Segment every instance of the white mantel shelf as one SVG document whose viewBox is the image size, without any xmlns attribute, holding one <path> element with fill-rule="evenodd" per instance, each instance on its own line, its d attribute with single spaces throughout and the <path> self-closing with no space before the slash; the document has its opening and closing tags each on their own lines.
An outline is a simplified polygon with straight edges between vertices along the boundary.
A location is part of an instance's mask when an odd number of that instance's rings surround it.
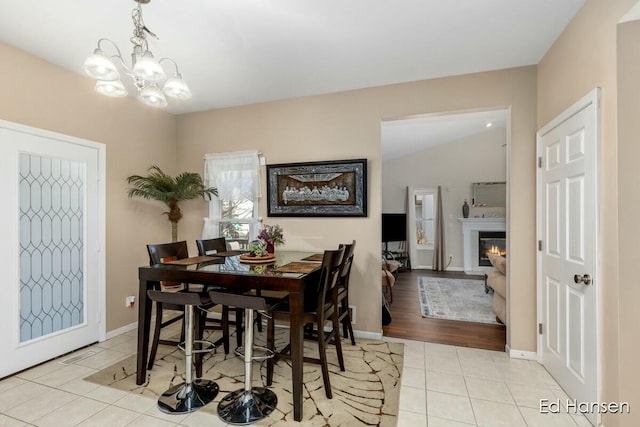
<svg viewBox="0 0 640 427">
<path fill-rule="evenodd" d="M 477 266 L 477 253 L 478 249 L 477 234 L 481 231 L 506 231 L 506 218 L 477 218 L 457 218 L 462 224 L 463 240 L 464 271 L 469 274 L 484 272 L 484 268 Z"/>
</svg>

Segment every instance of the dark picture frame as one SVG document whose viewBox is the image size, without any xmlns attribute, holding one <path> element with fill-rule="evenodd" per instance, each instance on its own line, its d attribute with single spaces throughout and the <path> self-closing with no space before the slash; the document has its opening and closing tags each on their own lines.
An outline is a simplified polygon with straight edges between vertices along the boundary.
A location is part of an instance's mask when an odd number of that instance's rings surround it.
<svg viewBox="0 0 640 427">
<path fill-rule="evenodd" d="M 367 217 L 367 159 L 353 159 L 349 160 L 326 161 L 267 165 L 267 216 L 274 217 Z"/>
</svg>

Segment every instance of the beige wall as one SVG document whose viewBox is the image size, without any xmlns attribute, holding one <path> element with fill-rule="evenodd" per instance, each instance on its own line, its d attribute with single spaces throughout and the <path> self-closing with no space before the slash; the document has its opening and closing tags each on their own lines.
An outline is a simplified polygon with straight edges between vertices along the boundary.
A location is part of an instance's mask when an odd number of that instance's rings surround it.
<svg viewBox="0 0 640 427">
<path fill-rule="evenodd" d="M 600 218 L 600 280 L 595 283 L 599 288 L 600 306 L 602 389 L 601 399 L 605 401 L 631 401 L 632 413 L 628 416 L 603 416 L 606 426 L 635 426 L 640 424 L 640 392 L 634 384 L 640 376 L 636 357 L 640 350 L 640 342 L 627 325 L 637 324 L 638 316 L 632 296 L 637 296 L 637 276 L 630 269 L 637 263 L 638 255 L 637 242 L 631 240 L 630 229 L 624 229 L 622 219 L 631 219 L 628 215 L 637 209 L 637 170 L 629 162 L 637 158 L 637 150 L 629 140 L 618 153 L 617 113 L 616 50 L 617 23 L 637 0 L 618 0 L 611 1 L 589 0 L 538 64 L 538 128 L 544 125 L 594 88 L 601 87 L 601 99 L 600 196 L 599 212 Z M 636 115 L 631 119 L 637 121 L 637 104 L 634 104 Z M 618 158 L 625 169 L 619 171 Z M 619 180 L 627 182 L 627 186 L 617 184 Z M 618 242 L 619 215 L 621 236 Z M 628 267 L 622 266 L 625 260 L 629 261 Z"/>
<path fill-rule="evenodd" d="M 413 186 L 419 188 L 441 186 L 445 234 L 445 253 L 447 261 L 449 254 L 453 255 L 449 270 L 463 270 L 463 252 L 462 223 L 457 219 L 462 217 L 462 205 L 465 199 L 472 205 L 472 182 L 493 182 L 506 180 L 506 129 L 496 128 L 486 131 L 483 126 L 483 132 L 394 159 L 382 163 L 382 212 L 406 212 L 407 186 Z M 417 254 L 418 259 L 411 259 L 412 267 L 432 265 L 433 251 L 419 250 Z M 479 208 L 477 215 L 481 215 Z"/>
<path fill-rule="evenodd" d="M 9 82 L 0 100 L 0 119 L 11 121 L 105 143 L 107 153 L 107 331 L 135 322 L 136 312 L 124 308 L 124 297 L 137 292 L 136 267 L 147 263 L 144 244 L 169 240 L 169 227 L 160 213 L 162 209 L 158 203 L 127 199 L 125 178 L 131 174 L 143 173 L 150 164 L 158 164 L 169 172 L 188 170 L 202 172 L 204 153 L 256 148 L 263 152 L 269 163 L 291 162 L 365 157 L 369 159 L 368 170 L 369 216 L 365 218 L 264 218 L 270 223 L 280 223 L 285 229 L 288 248 L 320 250 L 355 238 L 358 244 L 353 281 L 353 300 L 359 309 L 356 329 L 380 333 L 380 277 L 377 272 L 379 263 L 381 194 L 380 121 L 409 115 L 489 108 L 510 108 L 512 119 L 509 152 L 508 179 L 512 188 L 532 188 L 534 183 L 536 67 L 527 67 L 410 83 L 191 114 L 176 117 L 138 105 L 135 100 L 106 98 L 95 94 L 88 80 L 9 46 L 0 44 L 0 56 L 3 60 L 0 77 Z M 511 305 L 518 308 L 510 320 L 509 343 L 513 349 L 535 351 L 535 310 L 534 253 L 531 243 L 534 239 L 534 198 L 530 191 L 512 191 L 509 202 L 509 231 L 515 238 L 510 239 L 510 274 L 518 278 L 510 290 Z M 200 236 L 206 205 L 199 201 L 184 203 L 185 216 L 180 226 L 180 238 L 188 240 L 193 251 L 193 241 Z M 266 217 L 266 207 L 262 205 L 262 215 Z"/>
<path fill-rule="evenodd" d="M 619 229 L 624 231 L 619 234 L 619 317 L 620 355 L 619 359 L 620 373 L 620 399 L 634 400 L 636 409 L 640 403 L 640 368 L 637 363 L 640 346 L 638 338 L 638 313 L 637 305 L 640 300 L 640 289 L 637 278 L 637 265 L 640 254 L 638 247 L 640 240 L 640 229 L 637 225 L 638 212 L 640 205 L 640 194 L 638 190 L 640 149 L 637 138 L 640 133 L 640 66 L 640 21 L 635 21 L 619 25 L 618 34 L 618 157 Z M 637 410 L 623 425 L 640 425 L 640 414 Z"/>
<path fill-rule="evenodd" d="M 378 270 L 380 252 L 381 174 L 380 123 L 382 119 L 392 119 L 416 114 L 459 111 L 480 108 L 511 108 L 511 141 L 508 170 L 510 185 L 518 190 L 535 187 L 535 129 L 536 67 L 521 68 L 387 86 L 183 115 L 177 117 L 178 169 L 202 171 L 204 153 L 252 149 L 261 150 L 270 164 L 291 162 L 359 158 L 367 158 L 369 179 L 369 214 L 367 218 L 266 218 L 266 206 L 261 207 L 266 222 L 282 224 L 286 234 L 286 248 L 321 250 L 355 238 L 357 244 L 351 302 L 358 306 L 356 330 L 380 332 L 380 277 Z M 510 295 L 513 308 L 509 340 L 512 348 L 535 352 L 535 254 L 532 243 L 535 237 L 535 200 L 533 191 L 513 191 L 509 200 L 511 241 L 510 273 L 514 279 Z M 189 236 L 199 236 L 206 208 L 188 212 L 184 227 Z"/>
<path fill-rule="evenodd" d="M 0 81 L 4 82 L 0 99 L 0 119 L 103 143 L 106 147 L 107 164 L 106 179 L 106 248 L 107 332 L 137 321 L 137 310 L 127 309 L 124 305 L 125 295 L 137 295 L 137 267 L 149 263 L 144 244 L 170 240 L 170 225 L 161 215 L 161 204 L 128 199 L 126 195 L 126 176 L 144 173 L 149 164 L 157 164 L 171 173 L 175 169 L 175 118 L 167 113 L 144 107 L 133 99 L 113 99 L 96 94 L 91 80 L 65 70 L 0 42 Z"/>
</svg>

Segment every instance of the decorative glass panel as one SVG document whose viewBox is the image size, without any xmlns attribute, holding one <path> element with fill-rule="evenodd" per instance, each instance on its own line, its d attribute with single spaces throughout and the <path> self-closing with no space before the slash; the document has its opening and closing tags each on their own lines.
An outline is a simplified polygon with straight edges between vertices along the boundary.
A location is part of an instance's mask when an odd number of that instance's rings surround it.
<svg viewBox="0 0 640 427">
<path fill-rule="evenodd" d="M 19 166 L 20 184 L 20 341 L 23 342 L 66 329 L 84 323 L 83 227 L 84 219 L 85 163 L 21 153 Z"/>
</svg>

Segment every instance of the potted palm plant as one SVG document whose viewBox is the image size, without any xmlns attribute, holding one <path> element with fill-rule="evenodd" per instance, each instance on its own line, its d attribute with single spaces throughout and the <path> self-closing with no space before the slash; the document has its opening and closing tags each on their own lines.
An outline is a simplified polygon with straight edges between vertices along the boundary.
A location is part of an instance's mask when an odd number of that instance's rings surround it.
<svg viewBox="0 0 640 427">
<path fill-rule="evenodd" d="M 165 174 L 158 166 L 154 165 L 148 169 L 149 173 L 147 176 L 133 175 L 128 177 L 127 181 L 131 186 L 128 190 L 128 197 L 139 197 L 150 200 L 156 200 L 162 202 L 168 207 L 168 211 L 163 212 L 171 223 L 172 237 L 172 241 L 176 243 L 178 236 L 178 223 L 183 216 L 178 202 L 185 200 L 189 200 L 201 197 L 205 200 L 213 195 L 217 195 L 217 189 L 205 186 L 199 174 L 191 172 L 183 172 L 175 177 Z"/>
</svg>

